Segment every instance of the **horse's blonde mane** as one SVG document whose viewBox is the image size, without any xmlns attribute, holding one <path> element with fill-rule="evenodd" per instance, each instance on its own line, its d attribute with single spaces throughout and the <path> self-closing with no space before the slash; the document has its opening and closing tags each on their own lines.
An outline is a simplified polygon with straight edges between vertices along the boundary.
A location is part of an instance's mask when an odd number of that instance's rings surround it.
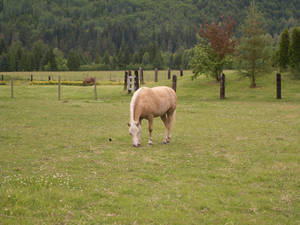
<svg viewBox="0 0 300 225">
<path fill-rule="evenodd" d="M 134 122 L 134 109 L 136 100 L 139 93 L 143 88 L 139 88 L 134 94 L 131 100 L 130 107 L 130 121 L 131 123 Z"/>
</svg>

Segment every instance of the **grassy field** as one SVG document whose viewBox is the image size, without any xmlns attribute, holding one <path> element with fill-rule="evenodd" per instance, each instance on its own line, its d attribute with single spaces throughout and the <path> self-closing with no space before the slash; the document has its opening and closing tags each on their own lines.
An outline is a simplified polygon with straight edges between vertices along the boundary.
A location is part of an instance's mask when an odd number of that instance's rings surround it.
<svg viewBox="0 0 300 225">
<path fill-rule="evenodd" d="M 271 75 L 258 80 L 258 88 L 250 89 L 248 80 L 240 79 L 231 73 L 227 72 L 226 100 L 219 100 L 219 86 L 213 81 L 204 77 L 193 82 L 188 74 L 178 79 L 178 105 L 175 124 L 172 135 L 172 142 L 168 145 L 161 145 L 165 131 L 159 118 L 154 121 L 153 147 L 147 146 L 147 124 L 143 122 L 142 144 L 141 148 L 133 148 L 128 132 L 129 108 L 130 96 L 119 86 L 98 86 L 99 101 L 93 100 L 93 87 L 71 87 L 67 86 L 62 88 L 62 101 L 57 101 L 57 87 L 20 85 L 15 87 L 15 99 L 10 99 L 10 85 L 0 85 L 0 224 L 273 224 L 300 224 L 300 82 L 283 77 L 282 100 L 275 100 L 275 75 Z M 147 86 L 162 85 L 171 85 L 170 81 L 162 81 L 158 83 L 148 83 Z"/>
</svg>

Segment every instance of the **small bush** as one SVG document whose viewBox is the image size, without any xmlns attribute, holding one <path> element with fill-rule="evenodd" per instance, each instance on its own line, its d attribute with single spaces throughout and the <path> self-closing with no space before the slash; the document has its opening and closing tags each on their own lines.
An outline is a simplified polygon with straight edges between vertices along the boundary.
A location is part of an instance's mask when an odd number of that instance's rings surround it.
<svg viewBox="0 0 300 225">
<path fill-rule="evenodd" d="M 83 81 L 83 85 L 87 86 L 88 85 L 93 85 L 95 82 L 95 78 L 91 77 L 87 78 L 86 77 Z"/>
</svg>

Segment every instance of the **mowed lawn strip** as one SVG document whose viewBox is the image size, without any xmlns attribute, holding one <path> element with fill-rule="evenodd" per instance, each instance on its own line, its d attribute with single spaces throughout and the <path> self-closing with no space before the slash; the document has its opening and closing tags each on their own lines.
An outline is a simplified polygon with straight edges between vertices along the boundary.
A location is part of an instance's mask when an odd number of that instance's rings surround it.
<svg viewBox="0 0 300 225">
<path fill-rule="evenodd" d="M 62 87 L 62 101 L 57 101 L 57 87 L 19 85 L 15 87 L 15 99 L 10 99 L 10 85 L 0 86 L 0 224 L 7 224 L 263 224 L 300 224 L 300 165 L 300 103 L 299 88 L 300 82 L 284 78 L 283 100 L 275 100 L 275 81 L 271 75 L 258 80 L 259 88 L 250 89 L 248 80 L 237 78 L 232 72 L 232 76 L 227 76 L 226 100 L 219 100 L 219 86 L 212 80 L 203 77 L 195 81 L 191 81 L 191 77 L 186 75 L 178 79 L 178 105 L 171 143 L 167 145 L 162 145 L 165 129 L 159 118 L 154 120 L 153 147 L 147 146 L 148 134 L 146 120 L 142 125 L 142 147 L 133 149 L 128 130 L 130 96 L 124 91 L 122 86 L 102 86 L 98 88 L 98 101 L 93 100 L 93 87 Z M 147 86 L 166 85 L 171 86 L 171 81 L 164 80 Z"/>
</svg>

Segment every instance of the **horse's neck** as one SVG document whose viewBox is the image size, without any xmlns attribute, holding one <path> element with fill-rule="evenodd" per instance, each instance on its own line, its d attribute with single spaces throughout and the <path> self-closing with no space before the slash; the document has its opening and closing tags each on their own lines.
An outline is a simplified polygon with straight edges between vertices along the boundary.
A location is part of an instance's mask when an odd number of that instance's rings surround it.
<svg viewBox="0 0 300 225">
<path fill-rule="evenodd" d="M 136 109 L 136 105 L 138 102 L 138 97 L 137 99 L 140 89 L 133 95 L 130 105 L 130 121 L 132 122 L 136 121 L 135 122 L 139 121 L 139 118 L 135 118 L 137 117 L 135 109 Z"/>
</svg>

